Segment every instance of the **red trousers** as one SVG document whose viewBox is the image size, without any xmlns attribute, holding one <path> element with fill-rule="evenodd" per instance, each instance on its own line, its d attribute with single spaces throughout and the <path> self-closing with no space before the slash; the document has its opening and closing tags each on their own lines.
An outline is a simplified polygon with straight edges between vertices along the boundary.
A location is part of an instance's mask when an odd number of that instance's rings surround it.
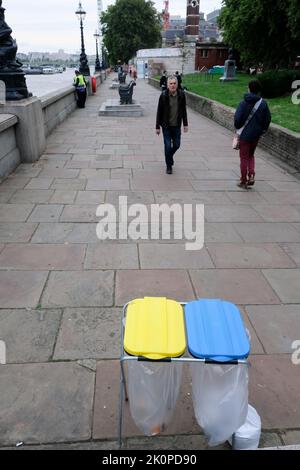
<svg viewBox="0 0 300 470">
<path fill-rule="evenodd" d="M 255 160 L 254 153 L 258 143 L 258 140 L 254 141 L 246 141 L 240 140 L 240 159 L 241 181 L 242 183 L 246 183 L 249 176 L 255 175 Z"/>
</svg>

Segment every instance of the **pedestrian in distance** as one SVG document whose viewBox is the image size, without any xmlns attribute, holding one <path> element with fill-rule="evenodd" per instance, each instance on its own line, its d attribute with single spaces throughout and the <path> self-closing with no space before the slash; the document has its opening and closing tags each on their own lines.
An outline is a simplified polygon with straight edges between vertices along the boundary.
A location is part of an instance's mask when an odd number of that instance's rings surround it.
<svg viewBox="0 0 300 470">
<path fill-rule="evenodd" d="M 176 71 L 175 74 L 176 77 L 178 82 L 178 90 L 182 90 L 182 78 L 181 73 L 180 75 L 178 71 Z"/>
<path fill-rule="evenodd" d="M 85 78 L 79 71 L 80 70 L 75 70 L 75 75 L 73 83 L 73 85 L 75 88 L 76 95 L 77 99 L 77 104 L 78 108 L 84 108 L 87 96 L 87 82 Z"/>
<path fill-rule="evenodd" d="M 240 102 L 235 113 L 234 120 L 234 124 L 237 136 L 237 143 L 234 148 L 239 149 L 241 177 L 238 185 L 246 190 L 249 186 L 253 186 L 255 182 L 255 158 L 254 154 L 260 137 L 267 132 L 271 121 L 271 115 L 267 102 L 260 97 L 261 87 L 259 80 L 251 80 L 248 85 L 248 93 L 245 93 L 244 100 Z"/>
<path fill-rule="evenodd" d="M 165 91 L 167 88 L 167 74 L 166 70 L 164 70 L 162 75 L 160 79 L 160 85 L 161 91 Z"/>
<path fill-rule="evenodd" d="M 181 127 L 183 122 L 183 128 L 185 133 L 188 132 L 188 124 L 185 93 L 181 90 L 178 90 L 178 82 L 176 76 L 172 76 L 167 79 L 167 90 L 163 91 L 160 96 L 157 109 L 156 124 L 156 134 L 160 136 L 160 128 L 162 128 L 164 143 L 166 170 L 166 174 L 172 174 L 172 168 L 174 164 L 174 153 L 180 148 L 181 140 Z"/>
</svg>

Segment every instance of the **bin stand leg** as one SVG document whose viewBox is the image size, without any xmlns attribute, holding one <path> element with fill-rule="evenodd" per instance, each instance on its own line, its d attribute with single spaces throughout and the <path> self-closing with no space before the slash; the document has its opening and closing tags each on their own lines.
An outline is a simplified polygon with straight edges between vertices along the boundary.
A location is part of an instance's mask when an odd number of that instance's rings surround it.
<svg viewBox="0 0 300 470">
<path fill-rule="evenodd" d="M 125 396 L 125 400 L 128 401 L 128 394 L 127 390 L 126 379 L 124 367 L 124 363 L 121 359 L 121 371 L 123 384 L 124 388 Z"/>
<path fill-rule="evenodd" d="M 120 381 L 119 402 L 119 413 L 118 434 L 118 439 L 119 449 L 121 449 L 123 444 L 122 439 L 122 434 L 123 414 L 123 398 L 124 400 L 123 394 L 125 391 L 125 400 L 128 401 L 128 398 L 126 386 L 126 381 L 124 367 L 123 361 L 121 359 L 120 364 L 121 368 L 120 369 Z"/>
<path fill-rule="evenodd" d="M 122 431 L 123 411 L 123 392 L 124 384 L 122 374 L 122 369 L 120 372 L 120 381 L 119 400 L 119 414 L 118 433 L 118 441 L 119 449 L 123 448 L 122 447 Z"/>
</svg>

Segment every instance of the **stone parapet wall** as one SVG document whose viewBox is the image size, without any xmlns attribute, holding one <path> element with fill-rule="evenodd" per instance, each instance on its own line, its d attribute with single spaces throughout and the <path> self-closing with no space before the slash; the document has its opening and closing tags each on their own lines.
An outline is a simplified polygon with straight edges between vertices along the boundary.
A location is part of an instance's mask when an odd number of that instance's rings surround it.
<svg viewBox="0 0 300 470">
<path fill-rule="evenodd" d="M 20 155 L 19 151 L 17 147 L 16 135 L 16 131 L 15 127 L 18 121 L 17 117 L 13 115 L 7 114 L 1 114 L 0 117 L 0 179 L 4 178 L 12 172 L 19 165 L 20 161 Z"/>
<path fill-rule="evenodd" d="M 73 112 L 76 108 L 76 99 L 75 94 L 74 87 L 68 87 L 58 92 L 51 93 L 42 97 L 41 100 L 42 107 L 44 120 L 45 134 L 46 137 L 52 132 L 55 127 L 64 121 L 69 114 Z"/>
<path fill-rule="evenodd" d="M 272 155 L 278 158 L 296 169 L 300 172 L 300 134 L 274 124 L 271 124 L 267 134 L 259 141 L 259 146 L 267 151 Z M 209 99 L 190 92 L 186 92 L 187 105 L 194 110 L 232 131 L 234 130 L 233 119 L 235 111 L 234 108 L 229 107 Z M 150 78 L 148 83 L 159 89 L 159 81 Z"/>
</svg>

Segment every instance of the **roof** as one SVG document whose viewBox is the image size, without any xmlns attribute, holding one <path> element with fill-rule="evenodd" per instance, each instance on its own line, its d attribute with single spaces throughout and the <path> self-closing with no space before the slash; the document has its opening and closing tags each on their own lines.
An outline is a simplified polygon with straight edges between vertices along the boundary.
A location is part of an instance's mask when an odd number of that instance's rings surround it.
<svg viewBox="0 0 300 470">
<path fill-rule="evenodd" d="M 180 48 L 159 48 L 155 49 L 144 49 L 137 51 L 137 58 L 145 58 L 152 57 L 150 58 L 159 57 L 180 57 L 182 56 L 182 52 Z"/>
</svg>

